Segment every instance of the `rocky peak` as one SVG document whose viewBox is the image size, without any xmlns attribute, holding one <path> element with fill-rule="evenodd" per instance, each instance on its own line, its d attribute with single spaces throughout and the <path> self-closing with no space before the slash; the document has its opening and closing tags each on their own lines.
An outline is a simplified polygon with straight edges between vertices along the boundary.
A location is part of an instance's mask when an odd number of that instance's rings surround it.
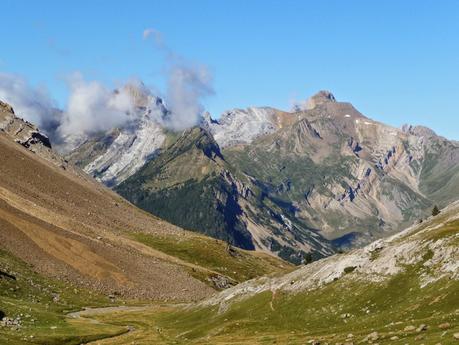
<svg viewBox="0 0 459 345">
<path fill-rule="evenodd" d="M 295 111 L 310 110 L 315 108 L 319 105 L 330 102 L 336 102 L 336 99 L 334 95 L 329 91 L 325 90 L 322 90 L 317 93 L 305 101 L 299 103 L 294 106 L 293 111 Z"/>
<path fill-rule="evenodd" d="M 183 151 L 188 150 L 194 147 L 202 151 L 208 158 L 213 159 L 217 157 L 223 160 L 223 156 L 217 143 L 214 139 L 212 135 L 205 129 L 200 127 L 194 127 L 184 131 L 182 135 L 179 139 L 176 144 L 179 151 Z"/>
<path fill-rule="evenodd" d="M 31 123 L 16 116 L 13 107 L 7 103 L 0 101 L 0 130 L 9 134 L 14 140 L 30 150 L 34 151 L 38 144 L 46 148 L 51 148 L 51 144 L 47 135 L 39 131 L 37 127 Z"/>
<path fill-rule="evenodd" d="M 13 110 L 12 106 L 7 103 L 0 101 L 0 112 L 5 113 L 9 113 L 14 114 L 14 110 Z"/>
<path fill-rule="evenodd" d="M 404 124 L 402 127 L 402 131 L 405 133 L 420 137 L 433 137 L 438 135 L 431 129 L 427 127 L 421 126 L 415 126 L 408 124 Z"/>
<path fill-rule="evenodd" d="M 329 91 L 325 90 L 321 90 L 310 98 L 310 100 L 315 102 L 317 106 L 318 105 L 327 102 L 336 102 L 336 99 L 334 95 Z"/>
<path fill-rule="evenodd" d="M 150 92 L 143 82 L 130 82 L 122 87 L 122 90 L 128 93 L 132 100 L 133 105 L 137 107 L 145 107 L 149 105 L 152 96 Z M 115 90 L 115 93 L 121 92 L 119 90 Z"/>
</svg>

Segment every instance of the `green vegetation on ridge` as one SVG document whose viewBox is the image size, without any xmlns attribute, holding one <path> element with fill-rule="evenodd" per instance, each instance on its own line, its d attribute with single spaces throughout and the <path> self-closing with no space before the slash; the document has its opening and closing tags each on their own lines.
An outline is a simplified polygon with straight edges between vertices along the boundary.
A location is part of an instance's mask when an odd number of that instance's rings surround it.
<svg viewBox="0 0 459 345">
<path fill-rule="evenodd" d="M 289 264 L 265 253 L 250 252 L 235 248 L 222 241 L 209 239 L 198 235 L 181 239 L 165 236 L 160 237 L 143 234 L 137 234 L 133 237 L 138 241 L 158 250 L 187 262 L 200 266 L 219 273 L 232 279 L 236 282 L 242 282 L 259 276 L 282 272 L 286 272 L 293 268 Z"/>
</svg>

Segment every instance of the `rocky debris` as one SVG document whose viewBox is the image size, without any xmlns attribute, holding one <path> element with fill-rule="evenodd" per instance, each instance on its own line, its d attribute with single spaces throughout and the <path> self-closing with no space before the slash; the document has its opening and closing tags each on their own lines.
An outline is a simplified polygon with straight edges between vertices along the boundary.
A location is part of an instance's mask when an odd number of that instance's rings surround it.
<svg viewBox="0 0 459 345">
<path fill-rule="evenodd" d="M 363 341 L 365 342 L 374 341 L 378 340 L 380 337 L 379 333 L 375 331 L 371 333 L 366 336 Z"/>
<path fill-rule="evenodd" d="M 455 264 L 459 258 L 459 248 L 453 244 L 451 235 L 444 237 L 434 237 L 428 241 L 422 238 L 431 238 L 442 224 L 438 224 L 438 219 L 431 217 L 421 224 L 417 224 L 393 236 L 383 240 L 379 240 L 361 249 L 357 249 L 344 254 L 336 255 L 309 264 L 283 276 L 247 281 L 220 293 L 203 302 L 203 305 L 219 305 L 223 308 L 235 301 L 242 300 L 266 291 L 278 290 L 290 293 L 315 290 L 338 279 L 365 282 L 381 283 L 406 270 L 408 266 L 426 262 L 425 257 L 426 253 L 431 253 L 432 264 L 421 275 L 430 278 L 424 286 L 436 281 L 440 277 L 459 280 L 459 267 Z M 455 202 L 442 211 L 444 224 L 455 221 L 459 218 L 459 202 Z M 352 315 L 343 311 L 340 315 L 344 322 Z M 356 267 L 352 274 L 345 274 L 346 267 Z M 411 325 L 407 330 L 416 331 L 417 326 Z M 289 283 L 295 280 L 295 284 Z"/>
<path fill-rule="evenodd" d="M 405 327 L 404 330 L 406 332 L 412 332 L 416 330 L 416 327 L 412 325 L 409 325 Z"/>
<path fill-rule="evenodd" d="M 0 279 L 4 278 L 7 279 L 16 280 L 16 276 L 13 275 L 6 272 L 4 272 L 0 270 Z"/>
<path fill-rule="evenodd" d="M 459 332 L 455 333 L 454 332 L 453 337 L 454 339 L 459 340 Z"/>
<path fill-rule="evenodd" d="M 429 328 L 426 326 L 428 325 L 422 324 L 416 329 L 416 333 L 417 331 L 418 333 L 424 331 L 425 331 Z"/>
<path fill-rule="evenodd" d="M 14 318 L 7 317 L 3 317 L 0 322 L 0 326 L 14 328 L 12 329 L 17 329 L 21 328 L 22 324 L 22 321 L 20 316 L 18 316 Z"/>
<path fill-rule="evenodd" d="M 315 345 L 321 345 L 321 342 L 318 340 L 313 340 L 315 339 L 308 341 L 308 344 Z"/>
<path fill-rule="evenodd" d="M 353 316 L 349 313 L 344 313 L 339 316 L 343 319 L 344 319 L 352 317 Z"/>
<path fill-rule="evenodd" d="M 420 334 L 414 337 L 416 338 L 413 338 L 417 341 L 421 341 L 420 340 L 424 339 L 424 335 Z"/>
<path fill-rule="evenodd" d="M 450 323 L 446 322 L 441 324 L 438 326 L 438 327 L 443 330 L 449 329 L 451 327 Z"/>
<path fill-rule="evenodd" d="M 213 274 L 215 275 L 211 275 L 208 279 L 213 285 L 216 288 L 220 290 L 227 289 L 235 285 L 236 283 L 227 277 L 220 275 L 219 275 Z"/>
<path fill-rule="evenodd" d="M 60 294 L 58 293 L 52 293 L 52 298 L 53 302 L 58 303 L 60 300 Z"/>
</svg>

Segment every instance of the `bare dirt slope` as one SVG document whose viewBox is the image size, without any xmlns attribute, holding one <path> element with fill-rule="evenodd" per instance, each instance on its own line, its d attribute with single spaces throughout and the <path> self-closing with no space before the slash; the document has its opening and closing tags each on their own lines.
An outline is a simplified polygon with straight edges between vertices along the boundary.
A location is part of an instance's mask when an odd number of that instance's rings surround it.
<svg viewBox="0 0 459 345">
<path fill-rule="evenodd" d="M 37 155 L 11 140 L 6 133 L 0 133 L 0 248 L 5 249 L 34 266 L 39 272 L 110 293 L 131 297 L 186 300 L 197 299 L 210 295 L 213 291 L 209 286 L 189 275 L 186 263 L 129 239 L 127 235 L 135 231 L 157 235 L 166 234 L 181 237 L 189 236 L 187 232 L 142 212 L 106 188 L 87 177 L 80 176 L 46 162 Z"/>
</svg>

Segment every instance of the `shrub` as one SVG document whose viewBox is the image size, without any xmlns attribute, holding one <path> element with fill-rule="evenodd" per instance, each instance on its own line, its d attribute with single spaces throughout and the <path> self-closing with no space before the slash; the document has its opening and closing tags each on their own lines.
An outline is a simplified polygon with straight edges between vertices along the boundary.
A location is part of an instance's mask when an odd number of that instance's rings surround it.
<svg viewBox="0 0 459 345">
<path fill-rule="evenodd" d="M 439 214 L 440 212 L 440 211 L 437 205 L 435 205 L 432 210 L 432 216 L 435 216 Z"/>
<path fill-rule="evenodd" d="M 347 266 L 349 267 L 345 267 L 344 272 L 345 273 L 347 274 L 352 272 L 357 268 L 354 266 Z"/>
</svg>

